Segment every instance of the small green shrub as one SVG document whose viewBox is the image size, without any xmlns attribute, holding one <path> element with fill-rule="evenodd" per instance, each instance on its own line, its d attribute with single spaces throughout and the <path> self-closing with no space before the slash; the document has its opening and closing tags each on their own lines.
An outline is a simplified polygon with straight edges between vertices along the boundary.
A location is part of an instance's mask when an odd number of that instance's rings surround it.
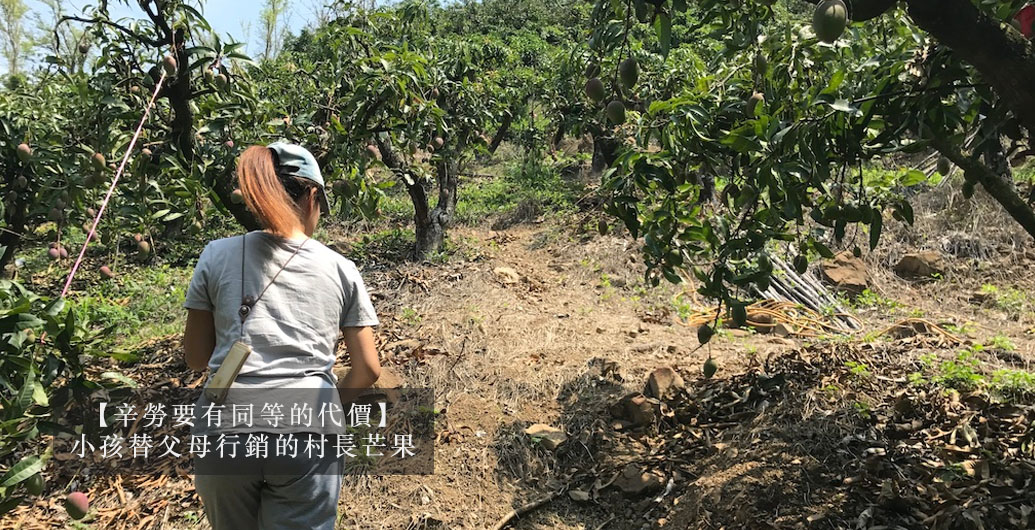
<svg viewBox="0 0 1035 530">
<path fill-rule="evenodd" d="M 953 334 L 958 335 L 967 335 L 975 331 L 975 323 L 971 322 L 966 322 L 959 325 L 951 324 L 947 324 L 943 326 L 945 330 Z"/>
<path fill-rule="evenodd" d="M 932 382 L 946 388 L 962 391 L 972 391 L 983 383 L 984 377 L 979 371 L 981 362 L 976 357 L 973 350 L 965 350 L 958 353 L 955 359 L 943 361 L 939 364 L 937 372 L 932 378 Z"/>
<path fill-rule="evenodd" d="M 422 317 L 412 308 L 406 307 L 401 310 L 400 318 L 403 322 L 409 325 L 414 326 L 418 325 L 422 321 Z"/>
<path fill-rule="evenodd" d="M 913 372 L 908 375 L 907 379 L 910 385 L 919 386 L 926 385 L 928 381 L 921 372 Z"/>
<path fill-rule="evenodd" d="M 1013 319 L 1017 319 L 1026 312 L 1031 310 L 1032 306 L 1032 301 L 1030 296 L 1025 292 L 1021 290 L 1013 288 L 1001 289 L 993 284 L 983 284 L 980 292 L 991 297 L 993 302 L 994 307 L 1006 313 Z"/>
<path fill-rule="evenodd" d="M 1002 334 L 998 334 L 987 341 L 984 346 L 1010 352 L 1011 352 L 1016 350 L 1016 346 L 1009 338 Z"/>
<path fill-rule="evenodd" d="M 924 354 L 920 359 L 924 371 L 911 373 L 908 378 L 910 383 L 916 385 L 934 384 L 943 388 L 962 392 L 966 392 L 983 389 L 1000 399 L 1007 401 L 1030 400 L 1035 398 L 1035 374 L 1024 370 L 1010 369 L 1002 369 L 994 371 L 989 378 L 981 372 L 981 363 L 975 354 L 985 349 L 981 344 L 959 352 L 955 358 L 938 363 L 935 354 Z M 925 372 L 930 374 L 929 378 L 925 376 Z"/>
<path fill-rule="evenodd" d="M 867 365 L 863 363 L 852 361 L 847 361 L 845 364 L 853 376 L 860 379 L 869 379 L 872 375 Z"/>
<path fill-rule="evenodd" d="M 51 455 L 41 437 L 55 434 L 61 429 L 52 418 L 62 417 L 65 409 L 78 403 L 87 403 L 92 392 L 124 386 L 125 378 L 100 376 L 100 381 L 95 381 L 84 373 L 83 359 L 111 355 L 108 349 L 101 347 L 100 333 L 63 299 L 49 299 L 37 295 L 15 282 L 0 279 L 0 423 L 3 427 L 0 437 L 0 517 L 25 499 L 23 482 L 43 469 Z"/>
<path fill-rule="evenodd" d="M 991 390 L 1000 396 L 1010 401 L 1025 400 L 1035 397 L 1035 374 L 1024 370 L 1008 369 L 1003 369 L 993 372 L 990 384 Z"/>
<path fill-rule="evenodd" d="M 884 297 L 869 289 L 865 289 L 862 293 L 859 294 L 851 304 L 852 307 L 859 308 L 867 308 L 878 309 L 884 311 L 891 311 L 900 308 L 901 304 L 894 300 Z"/>
</svg>

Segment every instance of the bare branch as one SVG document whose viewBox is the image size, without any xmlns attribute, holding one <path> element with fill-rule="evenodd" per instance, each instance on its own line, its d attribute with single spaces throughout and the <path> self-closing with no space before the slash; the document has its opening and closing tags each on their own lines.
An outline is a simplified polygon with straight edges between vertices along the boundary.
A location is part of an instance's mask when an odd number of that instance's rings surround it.
<svg viewBox="0 0 1035 530">
<path fill-rule="evenodd" d="M 118 30 L 123 33 L 135 39 L 140 43 L 156 47 L 161 45 L 161 41 L 144 36 L 108 19 L 104 18 L 87 19 L 75 16 L 67 15 L 61 18 L 56 26 L 59 26 L 68 21 L 74 21 L 89 24 L 103 24 Z"/>
<path fill-rule="evenodd" d="M 217 90 L 213 88 L 204 89 L 196 92 L 191 93 L 189 97 L 192 100 L 205 95 L 212 94 L 217 92 Z"/>
<path fill-rule="evenodd" d="M 171 46 L 172 43 L 172 31 L 164 17 L 161 16 L 160 10 L 156 11 L 152 11 L 151 6 L 151 2 L 140 2 L 141 7 L 152 21 L 162 32 L 166 41 L 168 41 Z"/>
</svg>

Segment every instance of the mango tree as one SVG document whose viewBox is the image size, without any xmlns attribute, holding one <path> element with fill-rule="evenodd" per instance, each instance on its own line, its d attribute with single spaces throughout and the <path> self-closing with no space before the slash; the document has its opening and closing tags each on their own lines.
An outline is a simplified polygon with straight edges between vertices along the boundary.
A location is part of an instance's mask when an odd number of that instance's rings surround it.
<svg viewBox="0 0 1035 530">
<path fill-rule="evenodd" d="M 495 80 L 500 63 L 490 47 L 452 37 L 437 37 L 432 35 L 428 7 L 421 3 L 407 3 L 390 10 L 350 13 L 320 28 L 305 46 L 309 53 L 303 60 L 323 91 L 320 100 L 329 130 L 328 147 L 336 156 L 327 156 L 328 164 L 355 167 L 351 174 L 362 175 L 371 164 L 382 163 L 403 183 L 414 206 L 415 256 L 422 257 L 440 248 L 455 211 L 460 173 L 474 152 L 494 143 L 483 133 L 500 118 L 498 100 L 501 90 Z M 437 201 L 432 202 L 427 186 L 437 184 Z M 497 133 L 503 134 L 506 128 L 497 128 Z"/>
<path fill-rule="evenodd" d="M 381 155 L 381 160 L 405 185 L 414 208 L 415 254 L 419 259 L 441 248 L 448 228 L 453 223 L 461 169 L 477 148 L 484 148 L 493 142 L 485 142 L 482 134 L 490 121 L 489 104 L 495 96 L 484 71 L 477 64 L 479 50 L 465 41 L 435 41 L 436 48 L 425 58 L 402 54 L 396 56 L 402 69 L 394 69 L 391 62 L 383 69 L 371 69 L 364 81 L 369 88 L 378 87 L 375 94 L 357 90 L 349 104 L 364 118 L 354 125 L 366 128 Z M 437 184 L 437 200 L 433 205 L 424 186 L 432 181 Z M 389 56 L 402 49 L 386 49 Z"/>
<path fill-rule="evenodd" d="M 120 231 L 143 233 L 138 251 L 146 257 L 155 243 L 151 238 L 200 223 L 207 197 L 230 210 L 248 228 L 258 227 L 243 205 L 231 202 L 234 137 L 246 141 L 254 129 L 249 121 L 266 117 L 258 109 L 246 69 L 249 60 L 238 52 L 242 44 L 223 44 L 199 12 L 184 2 L 139 2 L 146 20 L 112 20 L 104 4 L 81 16 L 64 16 L 59 25 L 82 24 L 96 52 L 85 69 L 67 64 L 61 56 L 50 56 L 31 82 L 0 96 L 0 123 L 6 131 L 0 141 L 0 168 L 17 193 L 9 193 L 1 244 L 6 245 L 5 264 L 15 254 L 27 229 L 49 221 L 55 222 L 54 239 L 59 242 L 68 229 L 92 220 L 133 132 L 163 71 L 167 74 L 154 111 L 148 121 L 100 232 L 104 242 L 119 242 L 114 236 Z M 23 142 L 32 154 L 21 158 L 16 151 Z"/>
<path fill-rule="evenodd" d="M 790 9 L 771 1 L 665 0 L 656 2 L 605 0 L 596 4 L 591 45 L 619 68 L 605 83 L 608 117 L 633 124 L 623 135 L 635 139 L 635 146 L 622 151 L 609 182 L 612 212 L 622 218 L 634 236 L 643 236 L 650 280 L 680 281 L 679 269 L 693 267 L 702 293 L 741 308 L 751 285 L 767 288 L 772 270 L 771 241 L 781 242 L 800 271 L 814 255 L 832 256 L 829 246 L 876 246 L 888 210 L 894 218 L 911 223 L 914 215 L 901 190 L 927 182 L 928 175 L 916 170 L 867 171 L 892 155 L 938 151 L 947 158 L 937 166 L 947 173 L 949 161 L 963 169 L 965 195 L 980 184 L 1030 233 L 1035 234 L 1035 216 L 1016 191 L 1006 159 L 1028 153 L 1032 93 L 1018 88 L 1035 68 L 1033 48 L 1007 21 L 1023 2 L 1003 2 L 977 7 L 967 0 L 944 2 L 881 2 L 827 0 L 814 7 L 792 1 Z M 679 82 L 637 107 L 626 104 L 640 82 L 630 61 L 685 73 Z M 654 52 L 629 49 L 629 34 L 638 27 L 651 30 Z M 680 53 L 690 42 L 674 37 L 673 27 L 687 24 L 697 58 Z M 709 201 L 701 175 L 713 175 L 717 184 L 719 201 Z M 849 25 L 849 18 L 866 23 Z"/>
<path fill-rule="evenodd" d="M 160 75 L 160 68 L 166 68 L 167 80 L 158 96 L 168 107 L 158 127 L 160 134 L 153 151 L 159 156 L 173 154 L 168 160 L 172 169 L 182 177 L 195 178 L 213 192 L 219 204 L 225 207 L 248 229 L 258 228 L 256 221 L 241 203 L 232 200 L 231 193 L 235 186 L 229 174 L 231 167 L 221 150 L 233 148 L 234 127 L 248 135 L 249 126 L 241 118 L 255 115 L 256 100 L 244 66 L 251 61 L 239 52 L 242 43 L 223 44 L 199 11 L 186 2 L 146 0 L 137 3 L 148 19 L 144 21 L 131 21 L 129 27 L 111 19 L 103 4 L 90 18 L 65 17 L 106 30 L 99 35 L 110 44 L 101 52 L 101 61 L 106 63 L 121 57 L 132 58 L 117 72 L 126 77 L 137 77 L 143 84 L 145 95 L 153 88 Z M 172 57 L 160 65 L 153 59 L 162 56 Z"/>
</svg>

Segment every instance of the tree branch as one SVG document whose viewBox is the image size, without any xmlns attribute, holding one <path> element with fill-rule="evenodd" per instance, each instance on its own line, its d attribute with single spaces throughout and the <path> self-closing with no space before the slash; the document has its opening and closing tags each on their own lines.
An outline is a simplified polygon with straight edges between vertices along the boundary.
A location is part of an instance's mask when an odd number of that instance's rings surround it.
<svg viewBox="0 0 1035 530">
<path fill-rule="evenodd" d="M 202 96 L 210 94 L 217 93 L 217 90 L 213 88 L 207 88 L 209 89 L 204 89 L 190 94 L 190 99 L 195 99 Z"/>
<path fill-rule="evenodd" d="M 501 124 L 491 140 L 488 150 L 490 154 L 494 154 L 505 137 L 508 133 L 514 118 L 514 113 L 510 110 L 504 117 Z"/>
<path fill-rule="evenodd" d="M 151 11 L 151 2 L 140 2 L 141 7 L 152 21 L 163 33 L 167 41 L 168 39 L 170 46 L 172 43 L 172 31 L 164 17 L 160 16 L 160 9 L 156 12 Z"/>
<path fill-rule="evenodd" d="M 1018 223 L 1035 239 L 1035 211 L 1017 194 L 1013 183 L 1006 180 L 975 158 L 965 156 L 958 148 L 952 145 L 943 137 L 937 137 L 932 140 L 932 145 L 943 155 L 964 171 L 965 178 L 981 184 L 992 197 L 1003 206 L 1013 219 Z"/>
<path fill-rule="evenodd" d="M 987 84 L 975 83 L 970 84 L 956 84 L 944 85 L 932 88 L 912 89 L 873 95 L 856 99 L 851 102 L 856 105 L 870 101 L 901 96 L 908 96 L 932 92 L 949 91 L 961 89 L 974 88 L 988 86 Z"/>
<path fill-rule="evenodd" d="M 417 235 L 428 230 L 431 224 L 431 212 L 427 194 L 422 183 L 413 177 L 408 170 L 405 162 L 401 160 L 391 144 L 390 139 L 385 139 L 379 134 L 375 134 L 374 139 L 380 152 L 382 161 L 405 185 L 414 207 L 414 217 Z"/>
<path fill-rule="evenodd" d="M 67 15 L 61 18 L 56 26 L 59 26 L 68 21 L 75 21 L 88 24 L 101 24 L 106 25 L 118 30 L 127 35 L 132 37 L 140 43 L 155 47 L 162 45 L 160 41 L 146 37 L 123 26 L 108 19 L 103 18 L 87 19 L 75 16 Z"/>
</svg>

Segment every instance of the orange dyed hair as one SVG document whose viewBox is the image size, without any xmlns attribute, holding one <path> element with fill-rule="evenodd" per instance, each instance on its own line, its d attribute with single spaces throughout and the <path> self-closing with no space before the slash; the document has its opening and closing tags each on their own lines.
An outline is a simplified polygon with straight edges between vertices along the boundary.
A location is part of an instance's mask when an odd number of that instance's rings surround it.
<svg viewBox="0 0 1035 530">
<path fill-rule="evenodd" d="M 245 150 L 238 161 L 237 174 L 240 188 L 248 209 L 253 212 L 264 227 L 279 235 L 287 235 L 302 224 L 302 211 L 297 202 L 290 197 L 275 170 L 273 156 L 269 148 L 262 146 L 252 146 Z"/>
</svg>

